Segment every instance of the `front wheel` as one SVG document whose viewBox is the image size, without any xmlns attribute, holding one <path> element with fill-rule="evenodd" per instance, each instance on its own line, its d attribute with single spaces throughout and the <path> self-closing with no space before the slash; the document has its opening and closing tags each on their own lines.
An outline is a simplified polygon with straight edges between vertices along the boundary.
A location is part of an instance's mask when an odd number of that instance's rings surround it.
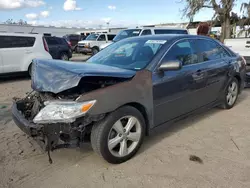
<svg viewBox="0 0 250 188">
<path fill-rule="evenodd" d="M 237 100 L 239 92 L 239 83 L 237 79 L 236 78 L 232 78 L 232 79 L 227 86 L 224 96 L 222 107 L 225 109 L 231 109 L 235 104 Z"/>
<path fill-rule="evenodd" d="M 94 48 L 92 50 L 92 55 L 94 55 L 98 53 L 99 52 L 98 49 Z"/>
<path fill-rule="evenodd" d="M 94 150 L 96 152 L 106 160 L 110 163 L 116 164 L 124 162 L 128 160 L 134 156 L 139 149 L 143 141 L 145 133 L 145 121 L 143 116 L 138 110 L 133 107 L 129 106 L 124 106 L 115 111 L 107 116 L 106 118 L 99 122 L 93 125 L 91 136 L 91 143 Z"/>
</svg>

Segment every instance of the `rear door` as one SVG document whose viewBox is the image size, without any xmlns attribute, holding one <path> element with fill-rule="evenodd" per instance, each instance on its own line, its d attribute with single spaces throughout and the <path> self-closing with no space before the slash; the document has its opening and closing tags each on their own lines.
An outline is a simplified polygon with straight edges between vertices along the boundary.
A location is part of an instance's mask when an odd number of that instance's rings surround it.
<svg viewBox="0 0 250 188">
<path fill-rule="evenodd" d="M 203 66 L 203 70 L 205 71 L 207 75 L 206 86 L 204 94 L 204 102 L 205 100 L 207 104 L 216 100 L 220 94 L 221 90 L 223 89 L 224 85 L 227 80 L 228 76 L 227 74 L 229 70 L 229 62 L 231 58 L 229 53 L 221 46 L 216 42 L 210 39 L 198 39 L 195 44 L 200 58 L 201 63 Z"/>
<path fill-rule="evenodd" d="M 21 71 L 21 67 L 22 65 L 25 60 L 26 55 L 28 55 L 32 53 L 33 47 L 36 39 L 35 37 L 21 36 L 9 36 L 5 35 L 7 36 L 0 36 L 0 44 L 3 68 L 4 69 L 2 69 L 4 73 L 15 72 Z"/>
</svg>

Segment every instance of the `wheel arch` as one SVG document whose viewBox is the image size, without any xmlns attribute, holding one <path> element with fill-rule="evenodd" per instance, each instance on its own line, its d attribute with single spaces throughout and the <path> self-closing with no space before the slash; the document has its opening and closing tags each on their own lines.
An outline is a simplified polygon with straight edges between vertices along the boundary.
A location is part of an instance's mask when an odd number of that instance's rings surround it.
<svg viewBox="0 0 250 188">
<path fill-rule="evenodd" d="M 146 130 L 145 132 L 147 136 L 149 133 L 149 126 L 150 128 L 149 123 L 150 125 L 149 120 L 149 119 L 147 111 L 145 107 L 141 104 L 137 102 L 130 102 L 132 103 L 127 103 L 121 106 L 121 107 L 126 106 L 131 106 L 137 109 L 143 116 L 145 121 L 146 126 Z"/>
<path fill-rule="evenodd" d="M 99 52 L 99 47 L 97 46 L 93 46 L 92 49 L 97 49 Z"/>
</svg>

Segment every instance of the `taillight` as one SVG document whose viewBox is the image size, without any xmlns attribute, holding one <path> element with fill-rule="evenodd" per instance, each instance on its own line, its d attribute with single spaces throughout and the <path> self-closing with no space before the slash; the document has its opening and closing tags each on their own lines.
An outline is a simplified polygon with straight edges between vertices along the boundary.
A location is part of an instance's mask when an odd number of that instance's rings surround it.
<svg viewBox="0 0 250 188">
<path fill-rule="evenodd" d="M 48 44 L 47 43 L 44 37 L 43 39 L 43 43 L 45 51 L 49 52 Z"/>
<path fill-rule="evenodd" d="M 67 42 L 70 48 L 71 46 L 72 48 L 72 43 L 69 41 L 67 41 Z"/>
<path fill-rule="evenodd" d="M 244 57 L 242 55 L 242 59 L 246 67 L 247 63 Z"/>
</svg>

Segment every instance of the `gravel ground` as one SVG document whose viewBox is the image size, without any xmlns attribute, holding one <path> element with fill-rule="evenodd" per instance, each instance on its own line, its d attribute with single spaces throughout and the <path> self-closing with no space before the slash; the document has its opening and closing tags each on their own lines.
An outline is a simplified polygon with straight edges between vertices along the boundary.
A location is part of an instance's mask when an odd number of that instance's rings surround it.
<svg viewBox="0 0 250 188">
<path fill-rule="evenodd" d="M 146 138 L 145 142 L 139 152 L 134 158 L 127 162 L 119 165 L 112 165 L 107 163 L 96 155 L 92 150 L 89 144 L 85 144 L 79 149 L 63 149 L 57 150 L 52 153 L 53 164 L 49 164 L 47 155 L 39 147 L 36 142 L 29 138 L 15 126 L 12 120 L 10 112 L 11 99 L 15 96 L 20 97 L 24 96 L 26 92 L 30 91 L 30 80 L 27 78 L 14 78 L 6 80 L 0 79 L 0 187 L 7 188 L 60 188 L 123 187 L 137 188 L 142 187 L 192 188 L 196 187 L 201 188 L 209 188 L 213 187 L 228 188 L 243 188 L 250 187 L 250 117 L 248 113 L 250 110 L 250 90 L 245 90 L 239 98 L 237 105 L 231 110 L 212 109 L 206 113 L 184 120 L 168 128 L 164 127 L 158 128 L 151 136 Z M 195 155 L 201 158 L 202 163 L 193 162 L 189 160 L 189 155 Z"/>
</svg>

